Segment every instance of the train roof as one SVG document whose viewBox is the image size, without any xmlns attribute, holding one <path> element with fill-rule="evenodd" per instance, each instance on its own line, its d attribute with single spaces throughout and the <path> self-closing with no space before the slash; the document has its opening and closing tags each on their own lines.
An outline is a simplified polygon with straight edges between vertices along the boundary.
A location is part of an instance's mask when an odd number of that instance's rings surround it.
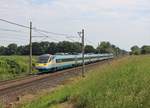
<svg viewBox="0 0 150 108">
<path fill-rule="evenodd" d="M 61 55 L 58 54 L 54 55 L 48 54 L 44 54 L 38 57 L 54 57 L 56 59 L 62 59 L 69 58 L 82 57 L 82 56 L 81 52 L 80 54 L 73 55 L 69 54 L 61 54 L 63 55 L 59 54 Z M 100 54 L 95 54 L 89 53 L 91 54 L 85 54 L 85 57 L 89 56 L 88 57 L 98 56 L 102 56 L 113 55 L 112 53 Z"/>
<path fill-rule="evenodd" d="M 67 54 L 68 55 L 53 55 L 54 58 L 57 59 L 69 58 L 82 57 L 82 54 L 75 55 L 71 55 Z M 89 57 L 96 56 L 102 56 L 113 55 L 111 54 L 85 54 L 85 57 L 89 56 L 87 57 L 91 56 Z"/>
<path fill-rule="evenodd" d="M 44 55 L 40 55 L 40 57 L 51 56 L 53 55 L 50 54 L 42 54 Z"/>
</svg>

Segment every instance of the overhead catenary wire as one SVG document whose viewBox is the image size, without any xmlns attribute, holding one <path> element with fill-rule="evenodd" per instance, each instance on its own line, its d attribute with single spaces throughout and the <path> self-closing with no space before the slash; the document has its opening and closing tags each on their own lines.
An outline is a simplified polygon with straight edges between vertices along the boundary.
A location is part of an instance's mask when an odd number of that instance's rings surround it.
<svg viewBox="0 0 150 108">
<path fill-rule="evenodd" d="M 73 39 L 76 37 L 70 37 L 66 36 L 67 39 L 73 42 L 77 42 L 78 40 Z M 78 39 L 77 37 L 76 39 Z"/>
<path fill-rule="evenodd" d="M 41 40 L 42 42 L 44 39 L 51 38 L 51 39 L 57 41 L 61 41 L 57 39 L 54 39 L 54 37 L 49 35 L 44 34 L 46 33 L 41 33 L 40 31 L 36 31 L 42 36 L 32 36 L 35 37 L 46 37 Z M 69 36 L 66 36 L 63 38 L 66 38 L 71 41 L 74 42 L 78 42 L 75 40 L 71 38 L 73 37 Z M 56 36 L 55 35 L 55 37 L 56 37 Z M 59 36 L 59 38 L 60 38 L 60 37 Z"/>
<path fill-rule="evenodd" d="M 53 39 L 52 36 L 48 35 L 44 34 L 46 33 L 41 33 L 40 31 L 36 31 L 41 35 L 39 36 L 32 36 L 36 38 L 37 37 L 45 37 L 45 39 L 50 38 L 55 41 L 61 41 L 57 39 Z M 44 40 L 43 38 L 42 40 Z"/>
<path fill-rule="evenodd" d="M 0 35 L 7 35 L 14 36 L 12 35 L 19 36 L 28 36 L 28 34 L 16 32 L 10 32 L 12 33 L 8 32 L 1 32 L 0 30 Z"/>
<path fill-rule="evenodd" d="M 76 41 L 70 38 L 70 40 L 68 37 L 68 41 L 69 40 L 73 42 L 77 42 Z"/>
<path fill-rule="evenodd" d="M 92 44 L 93 46 L 93 44 L 97 46 L 97 44 L 91 41 L 86 38 L 85 39 L 86 43 Z"/>
<path fill-rule="evenodd" d="M 72 36 L 68 34 L 58 33 L 52 32 L 40 29 L 33 27 L 32 30 L 34 30 L 34 31 L 39 33 L 43 35 L 41 36 L 32 36 L 35 37 L 40 37 L 44 36 L 45 37 L 41 40 L 39 41 L 42 41 L 46 39 L 47 38 L 51 37 L 53 36 L 45 35 L 47 34 L 59 35 L 64 36 L 66 37 L 64 38 Z M 14 25 L 25 28 L 29 29 L 31 28 L 25 25 L 20 24 L 10 21 L 4 19 L 0 19 L 0 21 L 1 21 Z M 6 31 L 20 33 L 23 31 L 18 30 L 14 30 L 10 29 L 0 28 L 1 31 Z M 52 38 L 54 39 L 50 38 L 55 41 L 61 41 L 57 39 Z M 74 41 L 73 39 L 69 39 L 69 40 Z M 44 33 L 45 33 L 47 33 L 45 34 Z"/>
<path fill-rule="evenodd" d="M 18 37 L 12 38 L 9 36 L 0 36 L 0 38 L 6 39 L 17 40 L 17 39 L 20 40 L 29 40 L 26 38 L 22 38 Z"/>
<path fill-rule="evenodd" d="M 0 33 L 0 36 L 1 40 L 6 39 L 10 39 L 14 40 L 18 39 L 22 40 L 20 39 L 24 40 L 28 40 L 30 38 L 26 36 L 28 35 L 23 34 L 19 35 L 21 34 L 17 34 L 5 33 Z"/>
<path fill-rule="evenodd" d="M 39 31 L 44 33 L 56 35 L 65 36 L 71 36 L 69 34 L 59 33 L 49 31 L 40 29 L 33 27 L 32 26 L 32 30 Z M 3 19 L 0 19 L 0 21 L 1 21 L 14 25 L 25 28 L 29 29 L 31 28 L 25 25 L 20 24 L 13 22 Z"/>
<path fill-rule="evenodd" d="M 20 24 L 6 20 L 4 19 L 0 19 L 0 21 L 2 21 L 13 25 L 20 26 L 21 27 L 30 29 L 30 27 Z"/>
<path fill-rule="evenodd" d="M 78 36 L 73 36 L 68 34 L 60 33 L 52 32 L 45 30 L 39 29 L 35 27 L 33 27 L 32 30 L 34 30 L 34 31 L 39 33 L 42 34 L 41 38 L 42 36 L 46 37 L 42 39 L 42 41 L 46 39 L 47 38 L 51 37 L 51 38 L 53 37 L 45 34 L 49 34 L 63 36 L 69 40 L 73 41 L 74 42 L 76 41 L 70 38 L 74 37 L 74 38 Z M 3 19 L 0 19 L 0 21 L 1 21 L 14 25 L 25 28 L 29 29 L 31 28 L 25 25 L 20 24 L 13 22 Z M 7 29 L 0 29 L 3 31 L 7 31 L 18 32 L 22 32 L 22 31 Z M 51 40 L 59 41 L 61 40 L 55 39 L 54 38 Z M 35 36 L 33 36 L 33 37 L 37 37 Z M 39 37 L 41 36 L 37 36 L 38 37 Z M 59 36 L 58 38 L 60 38 Z"/>
<path fill-rule="evenodd" d="M 54 39 L 53 36 L 48 35 L 46 34 L 50 34 L 55 35 L 56 38 L 56 35 L 59 36 L 63 36 L 69 40 L 73 41 L 74 42 L 76 41 L 72 38 L 79 38 L 77 36 L 73 36 L 68 34 L 62 33 L 58 33 L 45 30 L 40 29 L 35 27 L 32 27 L 32 30 L 34 30 L 34 32 L 37 32 L 41 34 L 42 35 L 41 38 L 42 36 L 45 37 L 41 40 L 39 41 L 42 41 L 48 38 L 50 38 L 55 41 L 61 41 L 58 39 Z M 25 28 L 30 29 L 30 27 L 25 25 L 20 24 L 10 21 L 4 19 L 0 19 L 0 21 L 1 21 L 14 25 Z M 6 31 L 10 32 L 23 33 L 23 31 L 10 29 L 2 28 L 0 28 L 0 31 Z M 96 45 L 95 43 L 87 39 L 84 40 L 88 42 L 85 43 L 88 43 Z M 37 36 L 32 36 L 35 37 Z M 57 37 L 59 38 L 61 37 Z"/>
<path fill-rule="evenodd" d="M 9 32 L 22 33 L 28 33 L 20 30 L 8 29 L 4 28 L 0 28 L 0 31 Z"/>
<path fill-rule="evenodd" d="M 71 36 L 69 34 L 65 34 L 52 32 L 40 29 L 34 28 L 33 29 L 33 30 L 38 31 L 49 34 L 57 35 L 64 36 Z"/>
</svg>

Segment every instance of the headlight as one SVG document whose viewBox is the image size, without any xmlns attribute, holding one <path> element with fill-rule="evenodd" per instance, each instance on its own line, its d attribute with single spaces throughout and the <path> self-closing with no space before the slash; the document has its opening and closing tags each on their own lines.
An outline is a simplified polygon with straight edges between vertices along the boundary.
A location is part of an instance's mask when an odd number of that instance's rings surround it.
<svg viewBox="0 0 150 108">
<path fill-rule="evenodd" d="M 48 64 L 43 64 L 46 66 Z"/>
</svg>

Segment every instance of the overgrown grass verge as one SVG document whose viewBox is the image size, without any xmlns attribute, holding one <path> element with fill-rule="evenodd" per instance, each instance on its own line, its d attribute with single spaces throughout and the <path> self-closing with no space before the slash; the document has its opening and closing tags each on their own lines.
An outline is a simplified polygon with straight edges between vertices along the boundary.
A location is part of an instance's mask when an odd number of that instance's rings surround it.
<svg viewBox="0 0 150 108">
<path fill-rule="evenodd" d="M 150 56 L 131 56 L 133 57 L 128 57 L 115 61 L 114 60 L 111 64 L 107 64 L 96 69 L 87 74 L 85 78 L 84 79 L 76 80 L 72 83 L 68 85 L 66 85 L 56 90 L 55 91 L 44 96 L 42 96 L 35 100 L 29 103 L 19 106 L 19 108 L 55 108 L 57 104 L 60 104 L 65 102 L 69 102 L 73 104 L 75 108 L 150 108 Z"/>
<path fill-rule="evenodd" d="M 0 56 L 0 81 L 2 80 L 6 80 L 15 78 L 19 76 L 27 74 L 29 69 L 28 67 L 29 67 L 28 63 L 29 61 L 29 57 L 25 56 Z M 33 58 L 33 65 L 35 62 L 35 58 Z"/>
</svg>

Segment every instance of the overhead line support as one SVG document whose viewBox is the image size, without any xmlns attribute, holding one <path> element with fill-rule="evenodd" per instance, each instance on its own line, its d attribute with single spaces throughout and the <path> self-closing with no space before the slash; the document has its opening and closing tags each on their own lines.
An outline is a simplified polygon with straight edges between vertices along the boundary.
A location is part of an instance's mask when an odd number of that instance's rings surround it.
<svg viewBox="0 0 150 108">
<path fill-rule="evenodd" d="M 84 39 L 84 29 L 82 29 L 82 77 L 85 77 L 85 57 L 84 59 L 85 52 Z"/>
<path fill-rule="evenodd" d="M 30 22 L 30 39 L 29 46 L 30 50 L 28 51 L 30 51 L 29 56 L 29 74 L 33 73 L 32 72 L 32 22 Z"/>
<path fill-rule="evenodd" d="M 81 32 L 78 32 L 79 37 L 80 35 L 82 46 L 82 77 L 85 77 L 85 44 L 84 46 L 85 42 L 85 32 L 83 28 Z"/>
</svg>

